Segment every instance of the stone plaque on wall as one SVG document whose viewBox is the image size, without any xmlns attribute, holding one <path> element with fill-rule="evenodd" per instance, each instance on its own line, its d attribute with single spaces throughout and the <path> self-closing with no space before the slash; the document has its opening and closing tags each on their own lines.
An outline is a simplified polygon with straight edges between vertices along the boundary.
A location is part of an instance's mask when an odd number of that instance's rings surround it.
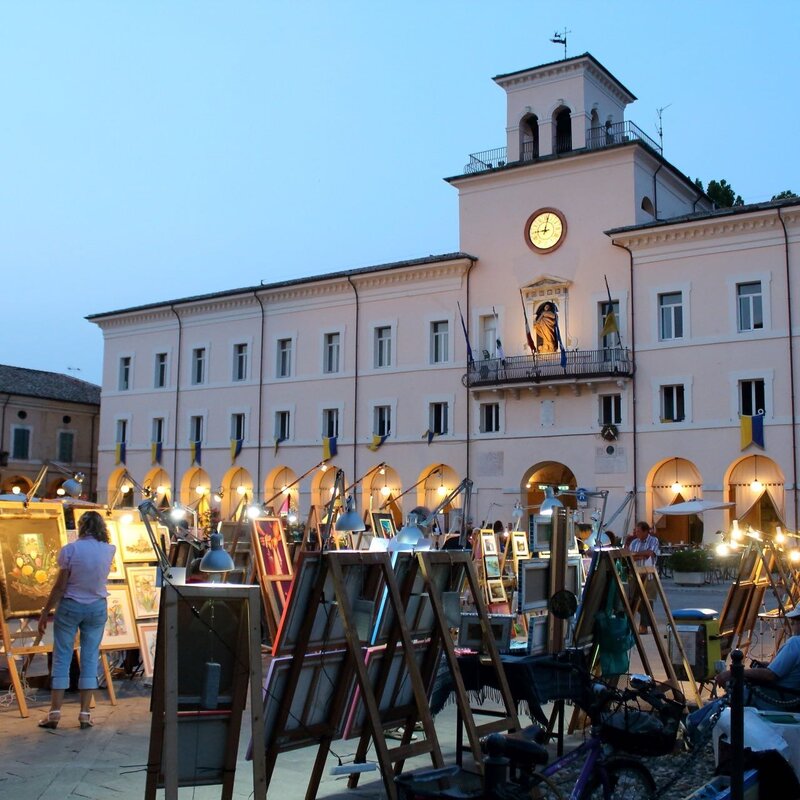
<svg viewBox="0 0 800 800">
<path fill-rule="evenodd" d="M 476 477 L 494 477 L 503 475 L 504 467 L 504 453 L 501 451 L 494 451 L 479 454 L 476 460 Z"/>
<path fill-rule="evenodd" d="M 540 400 L 540 423 L 541 427 L 553 427 L 555 423 L 555 404 L 553 400 Z"/>
<path fill-rule="evenodd" d="M 625 448 L 615 444 L 608 444 L 596 448 L 595 453 L 595 472 L 599 474 L 607 474 L 624 473 L 628 471 L 628 464 Z"/>
</svg>

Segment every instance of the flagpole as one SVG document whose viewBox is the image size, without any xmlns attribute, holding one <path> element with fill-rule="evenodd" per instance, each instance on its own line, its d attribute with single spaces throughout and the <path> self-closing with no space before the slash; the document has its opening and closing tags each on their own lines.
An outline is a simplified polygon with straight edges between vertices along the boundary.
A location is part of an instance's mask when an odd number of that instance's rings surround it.
<svg viewBox="0 0 800 800">
<path fill-rule="evenodd" d="M 527 343 L 533 355 L 537 353 L 535 342 L 532 337 L 524 299 L 522 289 L 519 289 L 525 325 L 526 337 Z"/>
<path fill-rule="evenodd" d="M 613 314 L 613 303 L 607 278 L 607 277 L 604 273 L 604 279 L 607 291 L 609 307 L 609 312 Z M 622 346 L 621 341 L 621 337 L 619 327 L 619 323 L 617 320 L 616 325 L 616 330 L 618 341 L 618 347 L 621 348 Z"/>
</svg>

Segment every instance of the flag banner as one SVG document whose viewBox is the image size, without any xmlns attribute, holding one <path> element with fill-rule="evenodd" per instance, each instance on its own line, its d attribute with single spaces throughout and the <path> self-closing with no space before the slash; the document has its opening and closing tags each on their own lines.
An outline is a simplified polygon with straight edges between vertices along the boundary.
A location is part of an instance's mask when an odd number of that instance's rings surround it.
<svg viewBox="0 0 800 800">
<path fill-rule="evenodd" d="M 505 366 L 505 356 L 501 341 L 498 337 L 496 340 L 496 356 L 500 361 L 503 366 Z"/>
<path fill-rule="evenodd" d="M 562 369 L 566 369 L 567 365 L 567 357 L 566 352 L 561 335 L 557 312 L 556 311 L 555 322 L 555 332 L 558 346 L 561 354 L 560 363 Z"/>
<path fill-rule="evenodd" d="M 162 442 L 152 442 L 151 445 L 151 464 L 161 464 L 162 460 L 163 452 L 163 446 Z"/>
<path fill-rule="evenodd" d="M 286 441 L 288 437 L 274 437 L 274 455 L 277 455 L 279 447 L 282 442 Z"/>
<path fill-rule="evenodd" d="M 751 443 L 763 449 L 764 447 L 764 439 L 763 414 L 757 415 L 740 415 L 740 449 L 745 450 Z"/>
<path fill-rule="evenodd" d="M 619 331 L 614 312 L 611 309 L 607 314 L 601 333 L 601 338 L 614 333 L 619 333 Z"/>
<path fill-rule="evenodd" d="M 471 367 L 474 363 L 473 353 L 468 336 L 467 329 L 462 312 L 461 311 L 460 303 L 457 303 L 458 308 L 460 317 L 461 324 L 465 339 L 468 361 L 468 363 Z"/>
<path fill-rule="evenodd" d="M 126 442 L 120 442 L 116 444 L 115 452 L 116 458 L 116 464 L 126 464 Z"/>
<path fill-rule="evenodd" d="M 373 435 L 371 444 L 368 445 L 368 449 L 374 452 L 378 450 L 386 440 L 390 434 L 384 435 Z"/>
<path fill-rule="evenodd" d="M 201 441 L 195 441 L 190 443 L 191 463 L 196 463 L 201 466 L 202 450 Z"/>
<path fill-rule="evenodd" d="M 337 442 L 337 437 L 323 437 L 322 444 L 322 456 L 323 460 L 328 460 L 334 457 L 338 453 Z"/>
<path fill-rule="evenodd" d="M 527 343 L 532 354 L 536 354 L 536 346 L 531 333 L 528 316 L 522 291 L 520 289 L 520 297 L 522 305 L 524 319 L 526 338 Z"/>
<path fill-rule="evenodd" d="M 231 439 L 230 444 L 231 459 L 231 463 L 234 463 L 236 459 L 241 452 L 243 444 L 243 439 Z"/>
<path fill-rule="evenodd" d="M 421 438 L 426 439 L 429 446 L 433 439 L 437 434 L 432 429 L 427 429 L 423 434 Z"/>
</svg>

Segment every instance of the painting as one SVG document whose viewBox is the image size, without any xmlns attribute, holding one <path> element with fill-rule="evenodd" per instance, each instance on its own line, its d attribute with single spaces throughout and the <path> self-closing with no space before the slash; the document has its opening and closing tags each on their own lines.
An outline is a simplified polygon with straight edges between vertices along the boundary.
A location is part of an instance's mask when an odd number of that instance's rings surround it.
<svg viewBox="0 0 800 800">
<path fill-rule="evenodd" d="M 499 559 L 497 555 L 486 555 L 484 559 L 485 573 L 486 579 L 498 579 L 501 577 L 501 573 Z"/>
<path fill-rule="evenodd" d="M 127 585 L 111 585 L 107 587 L 108 593 L 108 614 L 103 638 L 101 644 L 101 649 L 108 650 L 120 650 L 138 647 L 138 637 Z"/>
<path fill-rule="evenodd" d="M 292 584 L 293 569 L 281 522 L 278 517 L 263 517 L 252 520 L 252 548 L 265 606 L 271 611 L 276 625 L 280 619 Z"/>
<path fill-rule="evenodd" d="M 152 677 L 154 668 L 158 625 L 157 621 L 137 622 L 137 632 L 142 661 L 143 673 L 144 677 Z"/>
<path fill-rule="evenodd" d="M 514 531 L 511 535 L 512 537 L 511 542 L 513 555 L 518 558 L 529 558 L 529 553 L 527 533 L 523 531 Z"/>
<path fill-rule="evenodd" d="M 503 603 L 507 602 L 507 596 L 503 584 L 501 580 L 488 580 L 487 585 L 488 601 L 490 604 Z"/>
<path fill-rule="evenodd" d="M 157 584 L 157 566 L 137 566 L 127 568 L 128 585 L 135 619 L 151 618 L 158 615 L 159 609 L 161 592 Z"/>
<path fill-rule="evenodd" d="M 108 577 L 109 580 L 125 580 L 125 574 L 119 540 L 119 535 L 116 521 L 110 519 L 106 521 L 109 541 L 115 548 L 115 554 L 113 559 Z"/>
<path fill-rule="evenodd" d="M 50 516 L 29 516 L 20 508 L 20 515 L 4 515 L 0 519 L 0 593 L 5 618 L 16 618 L 39 615 L 50 593 L 59 572 L 57 561 L 58 552 L 66 542 L 66 534 L 62 512 L 59 506 L 58 514 Z"/>
<path fill-rule="evenodd" d="M 480 536 L 481 540 L 481 552 L 485 555 L 497 555 L 498 553 L 496 537 L 492 530 L 481 530 Z"/>
<path fill-rule="evenodd" d="M 394 521 L 391 513 L 373 512 L 371 514 L 373 534 L 377 537 L 392 538 L 396 535 L 396 530 Z"/>
<path fill-rule="evenodd" d="M 117 523 L 122 560 L 127 563 L 147 562 L 156 561 L 156 556 L 144 522 L 127 521 L 127 519 L 120 519 Z"/>
</svg>

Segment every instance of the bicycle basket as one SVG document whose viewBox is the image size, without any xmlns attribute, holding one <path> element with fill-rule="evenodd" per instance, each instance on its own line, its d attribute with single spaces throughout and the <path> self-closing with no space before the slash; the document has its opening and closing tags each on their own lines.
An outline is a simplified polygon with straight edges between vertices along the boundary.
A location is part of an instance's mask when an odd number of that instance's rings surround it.
<svg viewBox="0 0 800 800">
<path fill-rule="evenodd" d="M 673 751 L 677 737 L 679 722 L 677 718 L 663 721 L 655 714 L 624 706 L 616 710 L 602 714 L 600 718 L 599 733 L 601 740 L 615 749 L 641 756 L 654 756 L 667 755 Z"/>
</svg>

